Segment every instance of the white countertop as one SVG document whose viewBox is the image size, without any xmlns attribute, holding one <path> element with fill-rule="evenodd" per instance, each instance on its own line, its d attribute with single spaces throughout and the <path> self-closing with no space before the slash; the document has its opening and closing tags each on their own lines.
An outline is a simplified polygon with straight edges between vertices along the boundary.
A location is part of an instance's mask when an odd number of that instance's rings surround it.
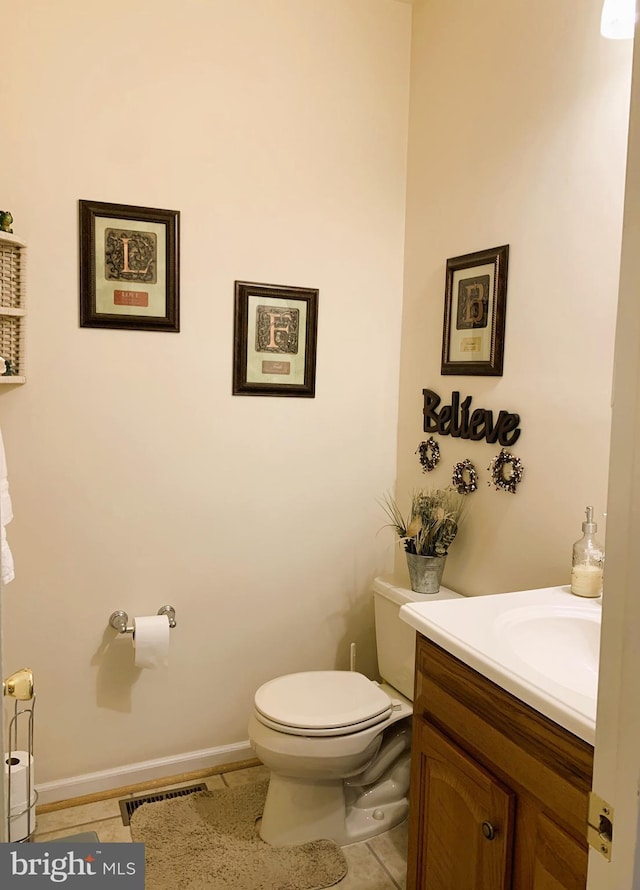
<svg viewBox="0 0 640 890">
<path fill-rule="evenodd" d="M 585 741 L 594 744 L 598 677 L 601 598 L 587 599 L 572 595 L 568 586 L 545 588 L 484 596 L 431 600 L 420 597 L 420 602 L 407 602 L 399 608 L 401 619 L 454 656 L 527 704 Z"/>
</svg>

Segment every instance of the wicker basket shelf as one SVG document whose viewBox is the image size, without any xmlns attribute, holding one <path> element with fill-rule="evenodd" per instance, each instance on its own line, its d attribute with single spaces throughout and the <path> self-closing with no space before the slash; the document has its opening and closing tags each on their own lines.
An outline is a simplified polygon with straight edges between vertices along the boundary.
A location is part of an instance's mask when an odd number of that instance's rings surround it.
<svg viewBox="0 0 640 890">
<path fill-rule="evenodd" d="M 26 254 L 26 244 L 13 234 L 0 232 L 0 355 L 10 365 L 11 373 L 0 376 L 0 385 L 25 383 L 24 348 L 25 304 L 26 289 L 25 278 Z"/>
</svg>

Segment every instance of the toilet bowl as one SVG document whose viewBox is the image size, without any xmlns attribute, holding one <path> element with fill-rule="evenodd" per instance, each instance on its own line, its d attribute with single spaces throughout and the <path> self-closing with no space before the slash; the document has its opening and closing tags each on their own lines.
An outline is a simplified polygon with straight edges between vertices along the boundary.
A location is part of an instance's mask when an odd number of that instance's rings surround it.
<svg viewBox="0 0 640 890">
<path fill-rule="evenodd" d="M 270 769 L 270 781 L 259 831 L 262 840 L 275 846 L 296 844 L 327 837 L 342 845 L 361 841 L 389 830 L 407 817 L 410 768 L 410 750 L 415 632 L 397 617 L 400 605 L 424 597 L 377 580 L 374 589 L 378 659 L 383 678 L 396 683 L 376 682 L 355 671 L 312 671 L 285 675 L 266 682 L 256 692 L 248 729 L 250 742 L 258 758 Z M 430 599 L 459 596 L 443 588 Z"/>
<path fill-rule="evenodd" d="M 260 829 L 262 840 L 277 846 L 300 843 L 327 836 L 342 846 L 391 828 L 406 818 L 408 802 L 411 703 L 389 687 L 376 684 L 358 672 L 319 671 L 287 675 L 268 682 L 256 692 L 256 707 L 249 724 L 249 737 L 257 756 L 272 771 Z"/>
</svg>

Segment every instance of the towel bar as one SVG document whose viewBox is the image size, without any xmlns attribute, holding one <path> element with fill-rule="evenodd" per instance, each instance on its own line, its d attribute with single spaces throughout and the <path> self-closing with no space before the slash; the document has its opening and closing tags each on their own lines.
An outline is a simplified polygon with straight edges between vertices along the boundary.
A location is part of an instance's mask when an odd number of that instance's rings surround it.
<svg viewBox="0 0 640 890">
<path fill-rule="evenodd" d="M 117 610 L 112 613 L 109 618 L 109 625 L 120 633 L 134 633 L 134 625 L 128 626 L 129 616 L 124 610 Z M 174 607 L 170 605 L 164 605 L 158 610 L 157 615 L 167 615 L 170 628 L 174 628 L 176 624 Z"/>
</svg>

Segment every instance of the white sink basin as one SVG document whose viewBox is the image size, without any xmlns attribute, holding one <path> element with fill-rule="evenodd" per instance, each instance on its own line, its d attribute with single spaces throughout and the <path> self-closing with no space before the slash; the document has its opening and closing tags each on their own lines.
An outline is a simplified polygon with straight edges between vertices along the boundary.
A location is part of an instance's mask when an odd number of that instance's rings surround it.
<svg viewBox="0 0 640 890">
<path fill-rule="evenodd" d="M 412 602 L 400 608 L 400 617 L 421 633 L 461 660 L 557 723 L 590 743 L 594 743 L 598 677 L 601 599 L 582 599 L 571 594 L 568 587 L 555 587 L 478 597 L 465 597 L 453 600 Z"/>
<path fill-rule="evenodd" d="M 495 620 L 495 629 L 498 636 L 503 639 L 517 657 L 549 679 L 585 696 L 592 696 L 597 688 L 600 642 L 600 610 L 589 606 L 556 603 L 516 607 L 505 612 Z"/>
</svg>

